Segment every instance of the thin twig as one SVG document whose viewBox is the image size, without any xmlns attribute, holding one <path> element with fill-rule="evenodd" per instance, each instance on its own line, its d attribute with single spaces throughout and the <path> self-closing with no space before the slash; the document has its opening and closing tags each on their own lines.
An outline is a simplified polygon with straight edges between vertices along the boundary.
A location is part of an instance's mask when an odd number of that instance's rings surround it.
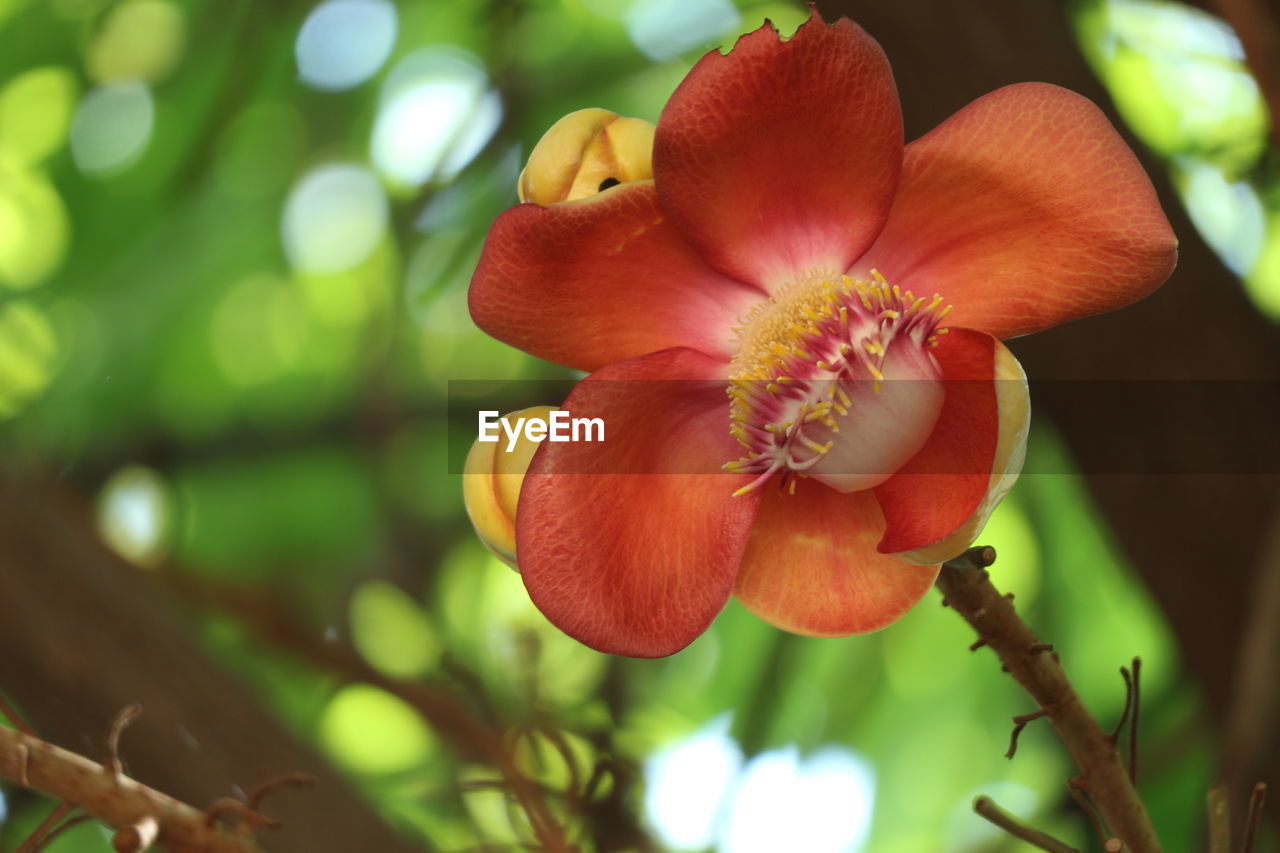
<svg viewBox="0 0 1280 853">
<path fill-rule="evenodd" d="M 568 840 L 562 822 L 554 818 L 538 786 L 517 769 L 501 728 L 476 719 L 476 715 L 452 693 L 427 682 L 393 679 L 374 669 L 349 649 L 319 642 L 312 631 L 293 620 L 277 606 L 235 588 L 206 581 L 197 582 L 183 572 L 164 572 L 172 590 L 236 617 L 262 641 L 347 680 L 371 684 L 394 695 L 410 705 L 469 760 L 477 760 L 497 767 L 527 820 L 543 853 L 572 853 L 574 847 Z"/>
<path fill-rule="evenodd" d="M 994 561 L 994 550 L 988 547 L 974 548 L 942 566 L 937 584 L 945 599 L 986 641 L 1015 680 L 1028 692 L 1038 707 L 1044 709 L 1054 730 L 1080 770 L 1079 787 L 1096 806 L 1110 836 L 1122 838 L 1133 853 L 1160 853 L 1160 845 L 1150 820 L 1125 767 L 1108 736 L 1085 707 L 1055 655 L 1031 652 L 1043 643 L 1020 618 L 1008 596 L 1002 596 L 991 583 L 985 568 Z"/>
<path fill-rule="evenodd" d="M 23 842 L 18 848 L 17 853 L 35 853 L 44 845 L 44 841 L 56 824 L 76 808 L 73 804 L 65 801 L 60 801 L 52 811 Z"/>
<path fill-rule="evenodd" d="M 1133 698 L 1133 680 L 1128 667 L 1121 666 L 1119 671 L 1125 683 L 1125 703 L 1120 717 L 1115 727 L 1109 736 L 1109 739 L 1113 745 L 1117 743 L 1132 710 Z"/>
<path fill-rule="evenodd" d="M 246 799 L 246 803 L 249 809 L 259 813 L 261 801 L 268 795 L 284 787 L 310 787 L 316 783 L 315 777 L 300 773 L 290 773 L 263 782 L 252 790 Z"/>
<path fill-rule="evenodd" d="M 113 720 L 107 738 L 107 761 L 106 765 L 116 783 L 120 784 L 124 778 L 123 768 L 119 755 L 119 741 L 126 727 L 140 716 L 142 709 L 138 703 L 132 703 L 121 710 Z"/>
<path fill-rule="evenodd" d="M 998 806 L 989 796 L 981 795 L 974 800 L 973 809 L 979 815 L 1012 836 L 1025 841 L 1049 853 L 1079 853 L 1075 849 L 1041 831 L 1029 826 L 1015 816 Z"/>
<path fill-rule="evenodd" d="M 36 732 L 26 722 L 16 710 L 8 701 L 2 693 L 0 693 L 0 712 L 15 728 L 32 737 L 37 737 Z"/>
<path fill-rule="evenodd" d="M 1135 790 L 1138 784 L 1139 755 L 1138 744 L 1140 717 L 1140 684 L 1141 658 L 1134 656 L 1132 663 L 1132 677 L 1133 681 L 1132 696 L 1132 712 L 1129 729 L 1129 747 L 1128 764 L 1130 780 Z"/>
<path fill-rule="evenodd" d="M 1243 844 L 1240 853 L 1252 853 L 1266 798 L 1267 787 L 1265 783 L 1260 782 L 1255 785 L 1250 799 L 1244 833 Z"/>
<path fill-rule="evenodd" d="M 244 801 L 231 797 L 223 797 L 214 801 L 206 810 L 203 818 L 203 822 L 206 828 L 212 828 L 218 823 L 218 819 L 227 816 L 234 818 L 236 823 L 241 827 L 254 828 L 260 827 L 277 828 L 281 826 L 279 822 L 264 816 L 250 808 Z"/>
<path fill-rule="evenodd" d="M 1013 717 L 1014 728 L 1011 733 L 1010 745 L 1005 755 L 1006 759 L 1012 759 L 1016 753 L 1019 736 L 1025 727 L 1031 722 L 1047 715 L 1047 712 L 1043 708 L 1035 712 Z"/>
<path fill-rule="evenodd" d="M 1087 792 L 1082 786 L 1081 780 L 1077 778 L 1067 779 L 1066 787 L 1080 809 L 1086 816 L 1094 830 L 1095 836 L 1104 841 L 1109 836 L 1095 805 L 1089 797 Z"/>
<path fill-rule="evenodd" d="M 1229 804 L 1226 786 L 1220 783 L 1211 786 L 1207 793 L 1208 820 L 1209 826 L 1209 847 L 1210 853 L 1231 853 L 1231 838 Z"/>
<path fill-rule="evenodd" d="M 77 825 L 90 821 L 94 819 L 90 814 L 79 814 L 68 817 L 51 830 L 41 841 L 39 845 L 34 849 L 34 853 L 38 853 L 54 841 L 60 835 Z"/>
</svg>

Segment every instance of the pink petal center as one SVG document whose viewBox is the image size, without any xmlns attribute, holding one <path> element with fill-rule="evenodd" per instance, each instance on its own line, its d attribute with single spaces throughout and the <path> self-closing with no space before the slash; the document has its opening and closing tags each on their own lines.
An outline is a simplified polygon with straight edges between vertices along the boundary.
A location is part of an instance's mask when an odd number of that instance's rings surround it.
<svg viewBox="0 0 1280 853">
<path fill-rule="evenodd" d="M 941 369 L 929 350 L 946 330 L 937 327 L 946 312 L 941 296 L 919 297 L 891 286 L 875 271 L 866 279 L 816 274 L 793 284 L 756 306 L 738 330 L 738 348 L 730 370 L 731 432 L 748 453 L 725 466 L 730 471 L 757 475 L 740 493 L 759 487 L 775 474 L 809 476 L 843 493 L 869 489 L 888 479 L 924 445 L 941 412 L 944 396 Z"/>
</svg>

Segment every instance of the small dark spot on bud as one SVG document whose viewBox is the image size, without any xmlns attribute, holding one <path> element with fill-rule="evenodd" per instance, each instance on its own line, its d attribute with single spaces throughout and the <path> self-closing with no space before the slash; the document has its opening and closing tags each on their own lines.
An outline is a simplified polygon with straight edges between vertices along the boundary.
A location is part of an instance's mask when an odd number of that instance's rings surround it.
<svg viewBox="0 0 1280 853">
<path fill-rule="evenodd" d="M 608 177 L 600 183 L 598 191 L 602 192 L 612 187 L 619 185 L 621 181 L 613 177 Z"/>
</svg>

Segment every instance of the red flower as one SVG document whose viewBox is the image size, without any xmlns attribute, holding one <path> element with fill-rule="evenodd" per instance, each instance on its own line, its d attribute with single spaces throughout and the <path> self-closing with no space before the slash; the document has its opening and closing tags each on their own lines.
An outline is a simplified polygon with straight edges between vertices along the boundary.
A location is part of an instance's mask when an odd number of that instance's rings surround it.
<svg viewBox="0 0 1280 853">
<path fill-rule="evenodd" d="M 500 216 L 490 233 L 469 291 L 472 317 L 487 332 L 539 357 L 592 372 L 563 404 L 572 414 L 604 418 L 611 431 L 603 445 L 545 443 L 536 453 L 520 492 L 515 536 L 522 575 L 534 603 L 565 632 L 602 651 L 641 656 L 673 654 L 701 633 L 733 594 L 763 619 L 794 632 L 829 636 L 877 630 L 898 618 L 927 592 L 941 562 L 967 548 L 1021 467 L 1028 408 L 1021 369 L 999 340 L 1127 305 L 1159 287 L 1174 267 L 1177 244 L 1141 165 L 1097 108 L 1082 97 L 1045 83 L 1008 86 L 979 99 L 904 149 L 897 90 L 880 46 L 850 20 L 826 25 L 816 14 L 786 41 L 769 25 L 741 38 L 730 53 L 705 55 L 676 90 L 657 123 L 650 180 L 631 180 L 574 201 L 520 205 Z M 724 464 L 737 473 L 696 473 Z"/>
</svg>

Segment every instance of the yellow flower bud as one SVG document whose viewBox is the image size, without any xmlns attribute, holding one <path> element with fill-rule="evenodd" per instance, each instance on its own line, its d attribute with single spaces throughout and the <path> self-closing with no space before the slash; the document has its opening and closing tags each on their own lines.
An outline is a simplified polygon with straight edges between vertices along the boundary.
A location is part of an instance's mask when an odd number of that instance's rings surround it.
<svg viewBox="0 0 1280 853">
<path fill-rule="evenodd" d="M 516 558 L 515 525 L 518 500 L 525 473 L 540 442 L 527 439 L 522 431 L 509 451 L 508 433 L 500 429 L 497 442 L 474 442 L 464 465 L 463 492 L 465 507 L 480 540 L 493 553 L 509 565 L 518 569 Z M 519 418 L 547 421 L 555 407 L 537 406 L 504 415 L 502 419 L 514 425 Z"/>
<path fill-rule="evenodd" d="M 620 117 L 607 110 L 592 108 L 570 113 L 554 124 L 536 145 L 519 180 L 518 193 L 521 201 L 545 205 L 584 198 L 616 184 L 652 178 L 651 160 L 655 127 L 652 123 L 639 119 Z"/>
</svg>

